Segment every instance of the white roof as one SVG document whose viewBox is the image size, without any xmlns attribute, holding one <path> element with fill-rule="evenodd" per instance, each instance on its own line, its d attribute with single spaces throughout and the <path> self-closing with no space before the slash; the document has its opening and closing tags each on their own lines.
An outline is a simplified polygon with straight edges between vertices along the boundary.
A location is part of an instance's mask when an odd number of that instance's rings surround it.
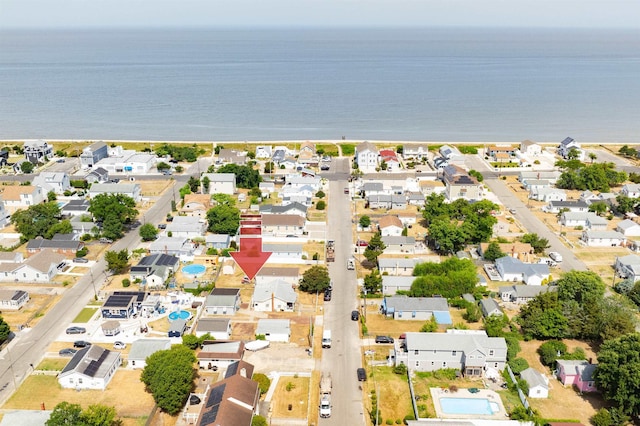
<svg viewBox="0 0 640 426">
<path fill-rule="evenodd" d="M 256 331 L 256 335 L 275 334 L 290 334 L 290 320 L 286 319 L 259 319 Z"/>
</svg>

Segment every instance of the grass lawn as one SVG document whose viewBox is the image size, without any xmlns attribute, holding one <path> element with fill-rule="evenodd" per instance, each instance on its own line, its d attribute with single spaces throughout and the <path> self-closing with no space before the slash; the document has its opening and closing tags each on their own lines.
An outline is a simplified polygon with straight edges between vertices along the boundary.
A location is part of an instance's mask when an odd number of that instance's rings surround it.
<svg viewBox="0 0 640 426">
<path fill-rule="evenodd" d="M 403 419 L 406 415 L 413 414 L 408 383 L 405 375 L 398 375 L 392 372 L 392 367 L 382 366 L 368 368 L 369 379 L 364 386 L 366 392 L 365 399 L 365 405 L 368 412 L 371 411 L 371 392 L 375 390 L 376 382 L 378 385 L 378 408 L 384 423 L 389 418 L 395 423 L 396 419 Z"/>
<path fill-rule="evenodd" d="M 78 404 L 85 408 L 93 404 L 100 404 L 115 407 L 120 417 L 139 418 L 149 414 L 154 405 L 152 396 L 144 390 L 144 385 L 140 380 L 141 371 L 118 370 L 105 391 L 93 390 L 76 391 L 75 389 L 64 389 L 59 385 L 55 376 L 35 375 L 29 376 L 18 390 L 2 408 L 7 409 L 20 409 L 39 410 L 42 402 L 47 409 L 51 409 L 60 402 L 65 401 Z M 135 394 L 135 398 L 130 397 Z"/>
<path fill-rule="evenodd" d="M 99 308 L 83 308 L 82 310 L 76 317 L 72 322 L 75 323 L 88 323 L 98 309 Z"/>
<path fill-rule="evenodd" d="M 409 332 L 417 332 L 427 321 L 398 320 L 394 320 L 378 313 L 378 307 L 380 300 L 376 300 L 376 304 L 372 306 L 373 305 L 368 304 L 367 309 L 366 324 L 368 329 L 368 335 L 372 336 L 379 335 L 388 335 L 394 338 L 398 338 L 402 333 Z"/>
<path fill-rule="evenodd" d="M 44 358 L 41 363 L 36 366 L 35 370 L 46 371 L 60 371 L 66 366 L 69 361 L 69 358 Z"/>
<path fill-rule="evenodd" d="M 297 377 L 281 376 L 276 387 L 272 403 L 273 412 L 272 416 L 278 418 L 306 418 L 308 413 L 308 408 L 310 381 L 310 377 Z"/>
</svg>

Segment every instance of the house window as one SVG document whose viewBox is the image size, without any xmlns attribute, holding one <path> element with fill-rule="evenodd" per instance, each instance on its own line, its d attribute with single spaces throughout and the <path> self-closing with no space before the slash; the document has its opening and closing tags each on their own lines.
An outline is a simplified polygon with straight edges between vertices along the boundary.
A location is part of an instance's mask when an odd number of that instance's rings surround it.
<svg viewBox="0 0 640 426">
<path fill-rule="evenodd" d="M 435 366 L 435 362 L 433 360 L 431 363 L 432 366 Z"/>
<path fill-rule="evenodd" d="M 416 311 L 413 311 L 412 314 L 412 318 L 416 318 Z"/>
<path fill-rule="evenodd" d="M 403 314 L 403 313 L 402 311 L 398 311 L 398 318 L 402 318 Z"/>
<path fill-rule="evenodd" d="M 455 357 L 457 355 L 457 351 L 453 350 L 455 351 L 452 351 L 451 355 Z"/>
<path fill-rule="evenodd" d="M 445 361 L 443 361 L 442 366 L 442 368 L 447 368 L 447 362 Z"/>
<path fill-rule="evenodd" d="M 499 368 L 498 362 L 495 362 L 494 364 L 494 368 Z"/>
<path fill-rule="evenodd" d="M 414 355 L 419 355 L 419 350 L 414 350 Z"/>
<path fill-rule="evenodd" d="M 489 356 L 494 356 L 494 350 L 490 350 L 489 352 Z"/>
<path fill-rule="evenodd" d="M 418 361 L 416 361 L 415 364 L 416 367 L 419 367 L 420 366 L 420 362 Z"/>
</svg>

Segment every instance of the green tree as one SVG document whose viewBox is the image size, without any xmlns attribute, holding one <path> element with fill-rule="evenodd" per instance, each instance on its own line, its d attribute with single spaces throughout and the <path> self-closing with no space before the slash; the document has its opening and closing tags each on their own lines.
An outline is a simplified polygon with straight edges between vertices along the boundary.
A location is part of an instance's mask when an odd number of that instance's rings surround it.
<svg viewBox="0 0 640 426">
<path fill-rule="evenodd" d="M 0 316 L 0 344 L 6 341 L 10 335 L 11 332 L 9 324 Z"/>
<path fill-rule="evenodd" d="M 438 325 L 436 321 L 434 316 L 430 316 L 432 317 L 421 327 L 420 332 L 436 332 L 438 328 Z"/>
<path fill-rule="evenodd" d="M 479 321 L 482 317 L 482 313 L 481 310 L 478 305 L 474 304 L 469 304 L 466 308 L 465 312 L 463 315 L 463 317 L 466 321 L 474 323 Z"/>
<path fill-rule="evenodd" d="M 451 257 L 440 263 L 430 262 L 417 264 L 414 268 L 413 274 L 416 278 L 411 286 L 410 295 L 414 297 L 427 297 L 438 295 L 451 299 L 462 296 L 462 294 L 472 292 L 478 281 L 476 269 L 475 265 L 470 260 Z"/>
<path fill-rule="evenodd" d="M 186 183 L 188 184 L 192 193 L 197 193 L 199 189 L 200 185 L 200 180 L 194 176 L 190 176 L 188 182 Z"/>
<path fill-rule="evenodd" d="M 326 195 L 324 191 L 320 190 L 318 191 L 317 191 L 315 195 L 316 197 L 321 199 L 325 197 Z"/>
<path fill-rule="evenodd" d="M 366 288 L 368 294 L 374 294 L 379 293 L 382 287 L 382 277 L 378 269 L 374 268 L 369 274 L 364 277 L 364 288 Z"/>
<path fill-rule="evenodd" d="M 362 228 L 368 228 L 371 224 L 371 220 L 369 216 L 367 215 L 362 215 L 359 220 L 359 223 Z"/>
<path fill-rule="evenodd" d="M 622 413 L 620 410 L 614 407 L 607 409 L 602 407 L 590 420 L 593 426 L 624 426 L 629 424 L 630 418 Z"/>
<path fill-rule="evenodd" d="M 21 170 L 24 174 L 28 174 L 32 173 L 35 167 L 32 163 L 28 161 L 24 161 L 20 166 Z"/>
<path fill-rule="evenodd" d="M 264 394 L 269 390 L 271 382 L 270 380 L 265 374 L 261 373 L 255 373 L 252 378 L 252 380 L 256 381 L 259 386 L 261 396 L 262 395 Z"/>
<path fill-rule="evenodd" d="M 48 238 L 52 238 L 51 228 L 60 223 L 60 209 L 56 202 L 48 202 L 30 206 L 25 210 L 17 210 L 11 217 L 11 221 L 17 231 L 21 234 L 24 241 L 32 239 L 38 236 Z"/>
<path fill-rule="evenodd" d="M 257 187 L 262 180 L 259 171 L 248 165 L 243 166 L 234 164 L 226 164 L 217 170 L 218 173 L 234 173 L 236 178 L 236 187 L 242 188 L 249 189 L 253 187 Z"/>
<path fill-rule="evenodd" d="M 490 261 L 495 261 L 495 260 L 503 257 L 507 255 L 501 250 L 500 246 L 497 242 L 493 241 L 489 244 L 489 245 L 487 249 L 483 254 L 484 259 Z"/>
<path fill-rule="evenodd" d="M 156 166 L 158 171 L 160 172 L 168 170 L 172 169 L 170 168 L 172 167 L 168 164 L 164 162 L 158 162 Z"/>
<path fill-rule="evenodd" d="M 549 241 L 546 239 L 539 236 L 535 233 L 524 234 L 521 238 L 522 243 L 527 243 L 531 245 L 534 251 L 534 253 L 539 254 L 543 253 L 546 249 L 550 247 Z"/>
<path fill-rule="evenodd" d="M 274 163 L 269 161 L 270 162 L 266 162 L 264 168 L 264 173 L 273 173 L 274 169 L 275 169 L 275 165 Z"/>
<path fill-rule="evenodd" d="M 408 228 L 405 226 L 402 231 L 401 235 L 405 237 L 408 236 Z"/>
<path fill-rule="evenodd" d="M 319 210 L 325 210 L 326 208 L 326 202 L 323 200 L 319 200 L 316 204 L 316 209 Z"/>
<path fill-rule="evenodd" d="M 115 214 L 110 214 L 103 220 L 102 235 L 105 237 L 114 240 L 124 237 L 124 225 L 121 218 Z"/>
<path fill-rule="evenodd" d="M 540 345 L 536 352 L 540 355 L 540 360 L 542 364 L 551 367 L 555 365 L 556 360 L 564 355 L 567 351 L 567 347 L 562 341 L 556 340 L 550 340 Z"/>
<path fill-rule="evenodd" d="M 120 251 L 105 251 L 105 259 L 107 263 L 107 268 L 115 274 L 119 274 L 125 271 L 128 266 L 129 254 L 128 249 L 124 249 Z"/>
<path fill-rule="evenodd" d="M 517 321 L 520 326 L 525 339 L 530 339 L 534 338 L 543 340 L 550 339 L 564 338 L 567 334 L 569 327 L 567 318 L 563 315 L 562 308 L 557 292 L 551 291 L 539 295 L 522 308 L 520 314 L 517 318 Z"/>
<path fill-rule="evenodd" d="M 510 321 L 506 315 L 493 315 L 484 318 L 484 329 L 489 337 L 500 337 L 504 336 L 504 331 Z"/>
<path fill-rule="evenodd" d="M 382 233 L 378 232 L 373 235 L 369 242 L 369 243 L 364 252 L 364 255 L 368 262 L 372 263 L 376 263 L 378 258 L 383 252 L 386 247 L 384 243 L 382 242 L 381 238 L 381 234 Z"/>
<path fill-rule="evenodd" d="M 209 177 L 208 176 L 204 176 L 201 181 L 203 190 L 203 192 L 208 194 L 209 192 L 210 184 L 211 182 Z"/>
<path fill-rule="evenodd" d="M 525 358 L 516 358 L 511 360 L 508 363 L 512 370 L 514 374 L 518 374 L 528 368 L 529 368 L 529 365 Z"/>
<path fill-rule="evenodd" d="M 149 223 L 142 225 L 139 229 L 139 234 L 143 241 L 152 241 L 156 239 L 158 234 L 158 231 L 154 225 L 150 223 Z"/>
<path fill-rule="evenodd" d="M 217 193 L 212 195 L 212 199 L 214 200 L 216 204 L 222 204 L 230 206 L 235 206 L 236 202 L 234 198 L 230 195 L 221 193 Z"/>
<path fill-rule="evenodd" d="M 192 334 L 186 334 L 182 335 L 182 344 L 192 350 L 194 350 L 198 348 L 200 344 L 200 341 L 198 337 Z"/>
<path fill-rule="evenodd" d="M 329 287 L 331 281 L 329 275 L 328 269 L 323 266 L 315 265 L 304 272 L 300 285 L 300 290 L 310 293 L 323 292 Z"/>
<path fill-rule="evenodd" d="M 608 205 L 603 201 L 593 202 L 589 207 L 589 212 L 594 212 L 600 216 L 601 216 L 606 213 L 608 209 Z"/>
<path fill-rule="evenodd" d="M 594 374 L 597 387 L 606 399 L 614 403 L 624 414 L 634 416 L 640 415 L 640 333 L 632 333 L 603 343 L 598 354 L 598 367 Z"/>
<path fill-rule="evenodd" d="M 484 178 L 482 174 L 478 171 L 472 169 L 468 172 L 470 176 L 471 176 L 475 177 L 478 181 L 479 182 L 483 182 Z"/>
<path fill-rule="evenodd" d="M 268 426 L 268 423 L 266 418 L 260 415 L 254 415 L 252 419 L 251 426 Z"/>
<path fill-rule="evenodd" d="M 183 201 L 185 196 L 192 193 L 190 185 L 188 183 L 179 189 L 179 190 L 180 197 Z"/>
<path fill-rule="evenodd" d="M 66 402 L 59 402 L 54 408 L 49 418 L 46 422 L 46 426 L 75 426 L 82 425 L 82 407 L 78 404 L 73 404 Z"/>
<path fill-rule="evenodd" d="M 171 415 L 178 413 L 182 408 L 193 387 L 193 380 L 195 376 L 193 365 L 196 360 L 195 356 L 190 349 L 182 345 L 174 345 L 171 349 L 155 352 L 147 358 L 146 365 L 141 375 L 141 379 L 159 407 Z"/>
<path fill-rule="evenodd" d="M 616 201 L 615 210 L 620 214 L 624 214 L 629 212 L 633 212 L 639 201 L 637 198 L 631 198 L 623 194 L 618 194 L 616 197 Z"/>
<path fill-rule="evenodd" d="M 117 417 L 116 408 L 99 404 L 89 405 L 89 406 L 86 410 L 82 410 L 81 419 L 83 426 L 118 426 L 123 424 Z"/>
<path fill-rule="evenodd" d="M 240 219 L 240 212 L 236 207 L 224 204 L 219 204 L 211 208 L 207 213 L 208 227 L 208 231 L 217 234 L 228 234 L 234 236 L 238 231 Z"/>
<path fill-rule="evenodd" d="M 49 191 L 47 194 L 47 201 L 52 202 L 57 200 L 57 196 L 55 192 L 53 191 Z"/>
<path fill-rule="evenodd" d="M 592 165 L 593 163 L 597 158 L 597 154 L 596 154 L 592 152 L 591 152 L 588 154 L 589 160 L 590 158 Z"/>
<path fill-rule="evenodd" d="M 99 194 L 90 201 L 89 211 L 93 216 L 96 221 L 103 222 L 109 216 L 113 216 L 119 218 L 121 223 L 125 224 L 134 221 L 139 212 L 134 208 L 136 204 L 134 199 L 124 194 Z"/>
</svg>

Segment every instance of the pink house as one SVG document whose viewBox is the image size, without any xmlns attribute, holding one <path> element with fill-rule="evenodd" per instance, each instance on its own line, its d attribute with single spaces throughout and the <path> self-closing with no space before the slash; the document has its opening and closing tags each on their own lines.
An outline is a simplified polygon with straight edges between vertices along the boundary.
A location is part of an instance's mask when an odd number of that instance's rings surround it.
<svg viewBox="0 0 640 426">
<path fill-rule="evenodd" d="M 573 385 L 577 387 L 580 392 L 594 392 L 597 390 L 593 376 L 598 364 L 591 364 L 587 361 L 581 360 L 557 360 L 557 372 L 556 374 L 558 378 L 564 386 Z"/>
</svg>

